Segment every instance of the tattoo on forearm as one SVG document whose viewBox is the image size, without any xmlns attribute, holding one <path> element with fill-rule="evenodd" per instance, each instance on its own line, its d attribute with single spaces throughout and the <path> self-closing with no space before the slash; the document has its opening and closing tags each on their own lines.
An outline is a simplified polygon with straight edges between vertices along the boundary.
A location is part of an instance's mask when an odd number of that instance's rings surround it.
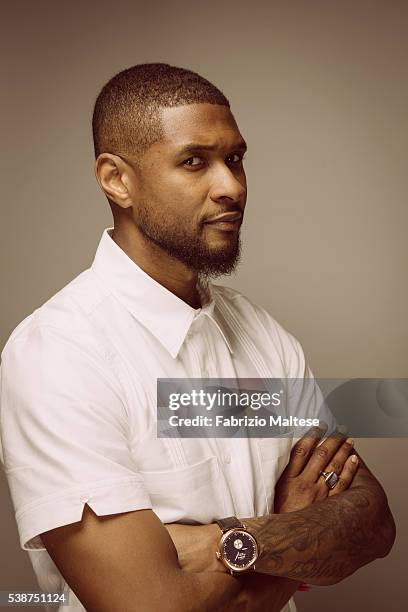
<svg viewBox="0 0 408 612">
<path fill-rule="evenodd" d="M 261 554 L 257 564 L 257 570 L 265 573 L 323 584 L 329 584 L 347 576 L 363 565 L 388 552 L 390 540 L 392 545 L 392 518 L 383 492 L 373 479 L 362 474 L 359 477 L 359 486 L 352 488 L 337 496 L 330 497 L 298 512 L 247 519 L 244 520 L 261 544 Z"/>
</svg>

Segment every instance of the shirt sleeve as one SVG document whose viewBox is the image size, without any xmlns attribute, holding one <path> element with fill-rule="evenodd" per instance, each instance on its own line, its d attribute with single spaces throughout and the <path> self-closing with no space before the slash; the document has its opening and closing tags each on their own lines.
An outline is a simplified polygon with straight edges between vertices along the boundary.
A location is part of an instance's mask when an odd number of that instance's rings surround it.
<svg viewBox="0 0 408 612">
<path fill-rule="evenodd" d="M 129 420 L 120 386 L 106 354 L 93 348 L 78 334 L 69 334 L 55 328 L 39 325 L 26 331 L 7 344 L 2 356 L 0 428 L 3 463 L 15 511 L 21 546 L 25 550 L 44 549 L 40 534 L 48 530 L 81 520 L 84 504 L 88 504 L 98 516 L 150 508 L 152 504 L 129 448 Z"/>
</svg>

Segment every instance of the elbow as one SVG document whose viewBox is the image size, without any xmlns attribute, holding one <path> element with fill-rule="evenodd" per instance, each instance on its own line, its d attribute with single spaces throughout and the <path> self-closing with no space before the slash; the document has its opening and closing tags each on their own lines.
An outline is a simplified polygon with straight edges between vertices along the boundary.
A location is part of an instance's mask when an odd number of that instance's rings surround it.
<svg viewBox="0 0 408 612">
<path fill-rule="evenodd" d="M 370 535 L 367 545 L 367 552 L 370 557 L 363 564 L 368 563 L 376 559 L 386 557 L 390 552 L 394 544 L 396 537 L 396 527 L 394 519 L 388 503 L 388 499 L 382 487 L 378 486 L 374 494 L 370 496 L 371 516 L 368 523 L 367 535 Z"/>
<path fill-rule="evenodd" d="M 340 563 L 328 577 L 319 577 L 313 580 L 309 580 L 310 583 L 318 586 L 331 586 L 340 582 L 352 575 L 361 567 L 377 559 L 386 557 L 392 549 L 396 538 L 396 525 L 385 495 L 384 496 L 384 504 L 382 509 L 378 516 L 378 525 L 375 531 L 376 535 L 372 540 L 372 546 L 366 549 L 367 554 L 362 558 L 356 559 L 354 563 Z"/>
<path fill-rule="evenodd" d="M 377 494 L 374 502 L 372 508 L 375 519 L 372 529 L 374 535 L 372 552 L 374 557 L 370 560 L 386 557 L 390 552 L 394 544 L 396 537 L 396 527 L 394 519 L 388 503 L 387 496 L 382 488 Z"/>
<path fill-rule="evenodd" d="M 382 524 L 380 525 L 379 534 L 377 539 L 378 541 L 379 552 L 378 557 L 381 558 L 386 557 L 390 552 L 394 544 L 396 537 L 396 527 L 394 519 L 390 509 L 386 500 L 385 504 L 386 506 L 384 511 L 383 516 Z"/>
</svg>

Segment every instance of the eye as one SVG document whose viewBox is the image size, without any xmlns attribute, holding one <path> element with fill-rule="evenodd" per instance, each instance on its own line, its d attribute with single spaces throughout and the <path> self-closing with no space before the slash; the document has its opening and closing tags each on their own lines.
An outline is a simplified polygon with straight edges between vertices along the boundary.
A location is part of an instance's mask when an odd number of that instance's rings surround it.
<svg viewBox="0 0 408 612">
<path fill-rule="evenodd" d="M 245 154 L 243 153 L 234 153 L 229 156 L 228 155 L 227 161 L 230 159 L 232 160 L 227 163 L 237 164 L 240 164 L 245 158 Z M 231 159 L 231 158 L 235 158 L 234 157 L 238 159 Z"/>
<path fill-rule="evenodd" d="M 196 167 L 200 165 L 200 163 L 188 163 L 196 160 L 198 160 L 202 162 L 202 158 L 198 157 L 199 156 L 195 156 L 189 158 L 183 162 L 183 165 L 187 165 L 189 167 Z"/>
</svg>

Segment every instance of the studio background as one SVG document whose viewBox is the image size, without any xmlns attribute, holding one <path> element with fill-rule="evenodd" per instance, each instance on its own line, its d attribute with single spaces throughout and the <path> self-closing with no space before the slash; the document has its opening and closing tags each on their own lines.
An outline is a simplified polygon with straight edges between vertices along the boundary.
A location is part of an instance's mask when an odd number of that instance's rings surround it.
<svg viewBox="0 0 408 612">
<path fill-rule="evenodd" d="M 112 225 L 109 207 L 94 178 L 90 121 L 93 103 L 101 87 L 113 74 L 136 63 L 161 61 L 195 70 L 216 84 L 227 96 L 240 129 L 249 146 L 247 158 L 248 200 L 242 232 L 243 258 L 236 275 L 215 281 L 237 288 L 270 311 L 273 316 L 300 340 L 317 377 L 408 377 L 407 263 L 407 112 L 408 4 L 403 1 L 318 0 L 257 2 L 190 1 L 137 2 L 20 0 L 2 5 L 1 44 L 2 95 L 2 140 L 1 347 L 18 323 L 90 264 L 103 229 Z M 374 562 L 340 584 L 297 595 L 298 611 L 396 612 L 405 608 L 407 526 L 406 461 L 408 442 L 402 439 L 358 440 L 355 445 L 385 487 L 398 526 L 397 540 L 390 557 Z M 0 476 L 0 590 L 37 589 L 27 554 L 19 549 L 13 511 L 3 472 Z"/>
</svg>

